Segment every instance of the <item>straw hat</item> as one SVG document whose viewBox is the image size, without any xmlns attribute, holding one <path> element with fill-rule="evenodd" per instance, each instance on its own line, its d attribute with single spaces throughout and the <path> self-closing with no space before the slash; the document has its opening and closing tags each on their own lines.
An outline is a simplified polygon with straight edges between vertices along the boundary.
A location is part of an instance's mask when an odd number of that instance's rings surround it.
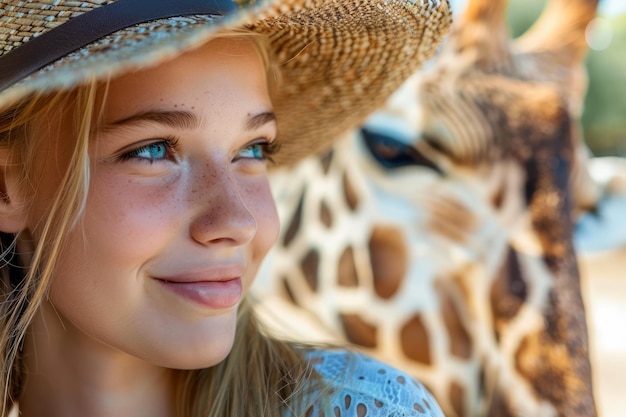
<svg viewBox="0 0 626 417">
<path fill-rule="evenodd" d="M 308 154 L 322 150 L 332 139 L 361 122 L 371 111 L 380 106 L 391 93 L 432 54 L 451 21 L 448 0 L 241 0 L 235 2 L 228 0 L 0 0 L 0 109 L 6 109 L 32 93 L 71 88 L 89 79 L 102 79 L 131 70 L 157 64 L 203 42 L 220 28 L 246 27 L 269 36 L 283 74 L 283 83 L 273 100 L 278 121 L 281 152 L 275 158 L 279 164 L 291 163 Z"/>
</svg>

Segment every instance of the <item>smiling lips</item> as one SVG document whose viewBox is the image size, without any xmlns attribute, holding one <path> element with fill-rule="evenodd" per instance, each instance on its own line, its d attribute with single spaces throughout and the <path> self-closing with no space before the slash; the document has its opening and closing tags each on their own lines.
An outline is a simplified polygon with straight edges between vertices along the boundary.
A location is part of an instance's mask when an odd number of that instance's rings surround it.
<svg viewBox="0 0 626 417">
<path fill-rule="evenodd" d="M 238 271 L 230 271 L 218 274 L 212 273 L 210 278 L 195 276 L 197 274 L 191 274 L 183 276 L 171 277 L 156 277 L 154 278 L 161 286 L 169 291 L 198 305 L 207 309 L 226 309 L 234 307 L 241 299 L 243 292 L 241 276 L 242 270 L 237 267 Z"/>
</svg>

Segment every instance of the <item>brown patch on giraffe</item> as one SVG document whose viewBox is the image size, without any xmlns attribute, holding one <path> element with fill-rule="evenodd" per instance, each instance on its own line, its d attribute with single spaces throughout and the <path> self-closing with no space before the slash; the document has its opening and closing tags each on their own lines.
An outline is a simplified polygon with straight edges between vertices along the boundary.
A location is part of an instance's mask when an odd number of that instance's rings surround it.
<svg viewBox="0 0 626 417">
<path fill-rule="evenodd" d="M 330 168 L 334 155 L 334 151 L 332 150 L 330 151 L 320 158 L 320 161 L 324 175 L 328 175 Z"/>
<path fill-rule="evenodd" d="M 526 300 L 528 295 L 528 289 L 523 274 L 517 252 L 509 246 L 507 255 L 493 284 L 490 291 L 490 302 L 493 316 L 495 337 L 498 341 L 503 330 L 507 323 L 515 317 Z"/>
<path fill-rule="evenodd" d="M 487 388 L 486 364 L 484 358 L 481 361 L 479 369 L 478 380 L 478 388 L 479 396 L 482 397 L 486 395 L 488 393 Z"/>
<path fill-rule="evenodd" d="M 285 296 L 286 296 L 287 300 L 296 305 L 298 304 L 295 297 L 294 292 L 291 287 L 291 285 L 288 280 L 287 277 L 283 277 L 280 281 L 282 284 Z"/>
<path fill-rule="evenodd" d="M 470 287 L 474 284 L 465 274 L 465 269 L 462 273 L 458 273 L 452 276 L 452 281 L 454 286 L 460 293 L 462 299 L 470 301 L 472 292 Z"/>
<path fill-rule="evenodd" d="M 436 290 L 439 296 L 441 313 L 449 338 L 449 348 L 452 355 L 462 359 L 470 359 L 472 355 L 472 341 L 468 332 L 461 319 L 461 313 L 457 304 L 449 292 L 445 290 L 444 282 L 438 281 L 436 285 Z"/>
<path fill-rule="evenodd" d="M 320 203 L 320 220 L 323 225 L 328 229 L 332 228 L 333 220 L 332 215 L 330 209 L 324 200 L 323 199 Z"/>
<path fill-rule="evenodd" d="M 341 313 L 339 316 L 341 322 L 348 341 L 357 345 L 369 348 L 375 348 L 377 345 L 377 328 L 363 319 L 357 314 Z"/>
<path fill-rule="evenodd" d="M 344 195 L 347 204 L 351 211 L 355 211 L 358 207 L 359 203 L 358 196 L 353 185 L 350 180 L 346 172 L 344 172 L 342 176 L 342 180 Z"/>
<path fill-rule="evenodd" d="M 584 401 L 585 396 L 589 395 L 589 386 L 585 381 L 591 380 L 588 368 L 586 373 L 579 370 L 582 361 L 586 358 L 586 353 L 582 347 L 573 346 L 574 341 L 569 341 L 570 347 L 566 343 L 553 340 L 544 330 L 526 336 L 519 346 L 515 356 L 515 362 L 516 368 L 521 375 L 529 381 L 534 393 L 538 398 L 546 400 L 553 404 L 573 410 L 577 410 L 579 415 L 596 415 L 591 412 L 594 403 L 589 404 Z M 574 349 L 574 355 L 567 350 Z M 584 379 L 579 376 L 585 374 Z"/>
<path fill-rule="evenodd" d="M 378 296 L 384 299 L 389 299 L 396 294 L 407 274 L 409 254 L 404 235 L 399 228 L 392 226 L 381 226 L 379 225 L 374 227 L 369 240 L 369 247 L 370 259 L 375 291 Z"/>
<path fill-rule="evenodd" d="M 491 203 L 494 208 L 499 209 L 502 207 L 506 193 L 505 184 L 501 184 L 491 198 Z"/>
<path fill-rule="evenodd" d="M 348 246 L 344 251 L 340 257 L 338 265 L 338 285 L 344 287 L 358 287 L 358 277 L 356 272 L 356 268 L 353 251 L 352 247 Z"/>
<path fill-rule="evenodd" d="M 453 381 L 450 385 L 450 401 L 454 410 L 458 416 L 466 416 L 465 407 L 465 403 L 464 399 L 465 395 L 465 391 L 463 387 L 457 382 Z"/>
<path fill-rule="evenodd" d="M 498 385 L 499 373 L 496 366 L 490 360 L 483 357 L 480 364 L 479 379 L 479 397 L 483 399 L 488 399 L 487 408 L 486 412 L 484 413 L 485 417 L 516 417 L 516 414 L 512 413 L 507 400 L 504 394 L 511 389 L 507 386 Z"/>
<path fill-rule="evenodd" d="M 427 365 L 432 365 L 432 360 L 430 350 L 430 343 L 427 330 L 419 314 L 414 316 L 406 322 L 400 331 L 400 341 L 402 350 L 405 356 L 414 361 Z"/>
<path fill-rule="evenodd" d="M 304 198 L 306 187 L 303 191 L 298 203 L 296 210 L 291 219 L 282 240 L 283 247 L 288 247 L 299 231 L 302 215 Z"/>
<path fill-rule="evenodd" d="M 504 387 L 500 387 L 498 391 L 494 392 L 491 396 L 491 401 L 488 405 L 488 409 L 486 415 L 488 417 L 518 417 L 511 410 L 505 397 L 504 396 L 502 391 L 507 389 Z"/>
<path fill-rule="evenodd" d="M 460 244 L 464 244 L 468 241 L 468 236 L 474 231 L 479 222 L 478 218 L 472 214 L 472 211 L 462 202 L 451 196 L 443 195 L 439 195 L 438 198 L 434 198 L 426 202 L 426 208 L 430 214 L 426 228 L 436 235 L 442 236 Z"/>
<path fill-rule="evenodd" d="M 301 270 L 309 287 L 313 292 L 317 291 L 318 283 L 318 273 L 319 261 L 320 257 L 318 251 L 312 248 L 302 260 L 300 264 Z"/>
</svg>

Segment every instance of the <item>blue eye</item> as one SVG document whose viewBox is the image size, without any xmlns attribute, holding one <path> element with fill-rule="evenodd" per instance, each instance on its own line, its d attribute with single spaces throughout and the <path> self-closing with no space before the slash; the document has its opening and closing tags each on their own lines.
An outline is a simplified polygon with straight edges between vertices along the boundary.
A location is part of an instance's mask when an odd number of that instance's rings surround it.
<svg viewBox="0 0 626 417">
<path fill-rule="evenodd" d="M 164 159 L 167 155 L 167 146 L 163 143 L 155 143 L 143 147 L 133 151 L 135 157 L 150 159 Z"/>
<path fill-rule="evenodd" d="M 262 143 L 256 143 L 247 146 L 240 151 L 238 157 L 244 158 L 257 159 L 265 159 L 264 147 L 268 144 Z"/>
<path fill-rule="evenodd" d="M 152 162 L 161 160 L 170 159 L 172 151 L 175 145 L 175 140 L 161 140 L 163 141 L 150 143 L 129 152 L 121 156 L 121 160 L 134 159 L 146 160 Z"/>
</svg>

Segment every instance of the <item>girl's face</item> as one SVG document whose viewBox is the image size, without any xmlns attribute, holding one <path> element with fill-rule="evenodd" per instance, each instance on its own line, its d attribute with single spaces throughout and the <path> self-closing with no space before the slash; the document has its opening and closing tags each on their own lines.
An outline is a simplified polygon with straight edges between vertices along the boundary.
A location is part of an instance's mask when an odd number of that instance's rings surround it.
<svg viewBox="0 0 626 417">
<path fill-rule="evenodd" d="M 222 360 L 230 350 L 234 335 L 238 303 L 250 286 L 260 263 L 278 235 L 278 218 L 267 180 L 265 153 L 277 132 L 268 91 L 265 70 L 251 41 L 218 39 L 160 66 L 120 77 L 110 83 L 103 112 L 104 125 L 90 143 L 91 178 L 84 216 L 68 236 L 52 282 L 49 305 L 43 307 L 45 322 L 62 320 L 62 341 L 68 346 L 91 345 L 122 352 L 154 364 L 174 368 L 208 367 Z M 36 230 L 41 213 L 46 211 L 50 196 L 45 193 L 60 181 L 59 167 L 74 146 L 69 131 L 70 121 L 65 120 L 47 142 L 48 154 L 42 173 L 44 178 L 28 228 Z"/>
</svg>

